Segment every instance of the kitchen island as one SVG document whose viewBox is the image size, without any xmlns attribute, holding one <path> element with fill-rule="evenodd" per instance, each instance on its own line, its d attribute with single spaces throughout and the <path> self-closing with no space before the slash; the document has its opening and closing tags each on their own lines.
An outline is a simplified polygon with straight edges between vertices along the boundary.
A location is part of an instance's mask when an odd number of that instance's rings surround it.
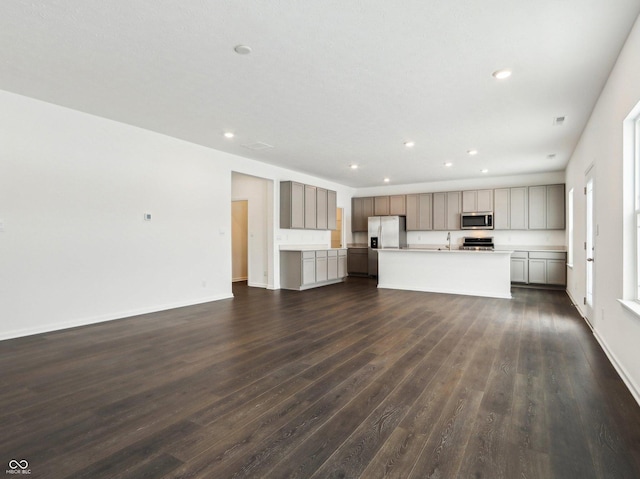
<svg viewBox="0 0 640 479">
<path fill-rule="evenodd" d="M 512 251 L 481 251 L 422 249 L 378 249 L 378 288 L 457 294 L 501 298 L 511 298 L 510 260 Z"/>
</svg>

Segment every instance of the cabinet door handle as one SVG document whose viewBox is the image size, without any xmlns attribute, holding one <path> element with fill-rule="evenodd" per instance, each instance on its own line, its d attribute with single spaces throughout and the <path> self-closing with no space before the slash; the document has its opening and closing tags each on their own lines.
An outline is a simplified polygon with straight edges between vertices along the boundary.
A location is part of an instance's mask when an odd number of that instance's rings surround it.
<svg viewBox="0 0 640 479">
<path fill-rule="evenodd" d="M 592 258 L 587 258 L 588 263 L 589 262 L 593 262 L 595 260 Z"/>
</svg>

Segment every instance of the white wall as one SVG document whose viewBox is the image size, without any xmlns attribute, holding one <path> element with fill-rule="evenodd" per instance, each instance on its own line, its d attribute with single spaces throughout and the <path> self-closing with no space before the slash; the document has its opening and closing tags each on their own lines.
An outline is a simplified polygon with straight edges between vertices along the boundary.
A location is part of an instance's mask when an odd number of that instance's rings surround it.
<svg viewBox="0 0 640 479">
<path fill-rule="evenodd" d="M 0 221 L 4 225 L 0 235 L 0 338 L 14 337 L 191 304 L 231 297 L 231 182 L 232 170 L 269 179 L 277 185 L 280 180 L 294 180 L 334 189 L 349 218 L 352 189 L 310 176 L 220 152 L 138 128 L 6 92 L 0 91 Z M 329 233 L 279 230 L 278 192 L 279 187 L 267 188 L 269 218 L 266 235 L 271 239 L 268 261 L 270 284 L 279 288 L 279 243 L 330 243 Z M 145 211 L 153 214 L 150 222 L 143 221 Z"/>
<path fill-rule="evenodd" d="M 568 291 L 575 301 L 578 308 L 585 314 L 582 299 L 585 295 L 585 252 L 582 246 L 585 239 L 585 197 L 582 193 L 585 182 L 585 173 L 592 165 L 595 169 L 595 213 L 599 234 L 595 240 L 594 333 L 640 403 L 640 319 L 621 307 L 616 299 L 623 298 L 623 134 L 623 121 L 640 99 L 640 20 L 637 21 L 621 53 L 568 165 L 566 172 L 567 191 L 573 187 L 575 191 L 575 252 L 574 267 L 568 272 Z"/>
</svg>

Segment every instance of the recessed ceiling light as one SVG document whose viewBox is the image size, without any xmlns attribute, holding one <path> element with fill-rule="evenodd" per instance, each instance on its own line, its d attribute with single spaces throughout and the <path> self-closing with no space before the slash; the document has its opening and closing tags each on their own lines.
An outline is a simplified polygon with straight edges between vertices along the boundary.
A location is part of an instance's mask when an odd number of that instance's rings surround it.
<svg viewBox="0 0 640 479">
<path fill-rule="evenodd" d="M 486 169 L 482 169 L 481 171 L 484 175 L 485 174 L 489 172 L 489 170 L 485 168 Z"/>
<path fill-rule="evenodd" d="M 415 144 L 416 143 L 412 141 L 408 141 L 404 143 L 405 146 L 409 148 L 413 147 Z"/>
<path fill-rule="evenodd" d="M 250 54 L 252 50 L 251 47 L 250 47 L 246 45 L 238 45 L 234 47 L 234 51 L 237 53 L 241 55 L 245 55 Z"/>
<path fill-rule="evenodd" d="M 224 135 L 227 138 L 232 138 L 236 135 L 232 132 L 225 132 Z"/>
<path fill-rule="evenodd" d="M 388 183 L 389 181 L 390 183 L 390 179 L 388 178 L 384 178 L 384 182 Z"/>
<path fill-rule="evenodd" d="M 499 80 L 505 79 L 511 76 L 512 72 L 508 69 L 502 69 L 500 70 L 494 71 L 492 74 L 493 77 Z"/>
<path fill-rule="evenodd" d="M 467 150 L 467 153 L 472 156 L 476 155 L 478 154 L 478 150 L 474 149 L 469 149 L 471 150 Z"/>
<path fill-rule="evenodd" d="M 351 163 L 350 168 L 356 170 L 354 169 L 358 169 L 358 165 L 356 164 L 352 164 Z"/>
<path fill-rule="evenodd" d="M 444 165 L 446 167 L 450 167 L 454 164 L 451 162 L 445 162 Z"/>
</svg>

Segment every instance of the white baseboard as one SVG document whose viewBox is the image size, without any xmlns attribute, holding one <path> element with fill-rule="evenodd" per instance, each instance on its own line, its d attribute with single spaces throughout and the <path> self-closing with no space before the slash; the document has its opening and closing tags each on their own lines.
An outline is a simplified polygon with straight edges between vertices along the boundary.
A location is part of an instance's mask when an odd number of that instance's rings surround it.
<svg viewBox="0 0 640 479">
<path fill-rule="evenodd" d="M 221 294 L 198 299 L 192 301 L 180 302 L 137 309 L 85 318 L 81 318 L 73 320 L 50 324 L 41 325 L 36 327 L 0 332 L 0 341 L 61 330 L 93 324 L 126 318 L 134 316 L 168 310 L 177 308 L 221 300 L 233 298 L 233 294 Z"/>
<path fill-rule="evenodd" d="M 614 354 L 610 351 L 604 338 L 598 334 L 598 332 L 594 330 L 594 335 L 596 339 L 614 367 L 625 384 L 638 404 L 640 406 L 640 388 L 635 384 L 626 370 L 619 362 Z"/>
<path fill-rule="evenodd" d="M 248 282 L 248 286 L 250 287 L 254 287 L 263 288 L 265 289 L 269 286 L 265 283 L 251 282 Z"/>
</svg>

